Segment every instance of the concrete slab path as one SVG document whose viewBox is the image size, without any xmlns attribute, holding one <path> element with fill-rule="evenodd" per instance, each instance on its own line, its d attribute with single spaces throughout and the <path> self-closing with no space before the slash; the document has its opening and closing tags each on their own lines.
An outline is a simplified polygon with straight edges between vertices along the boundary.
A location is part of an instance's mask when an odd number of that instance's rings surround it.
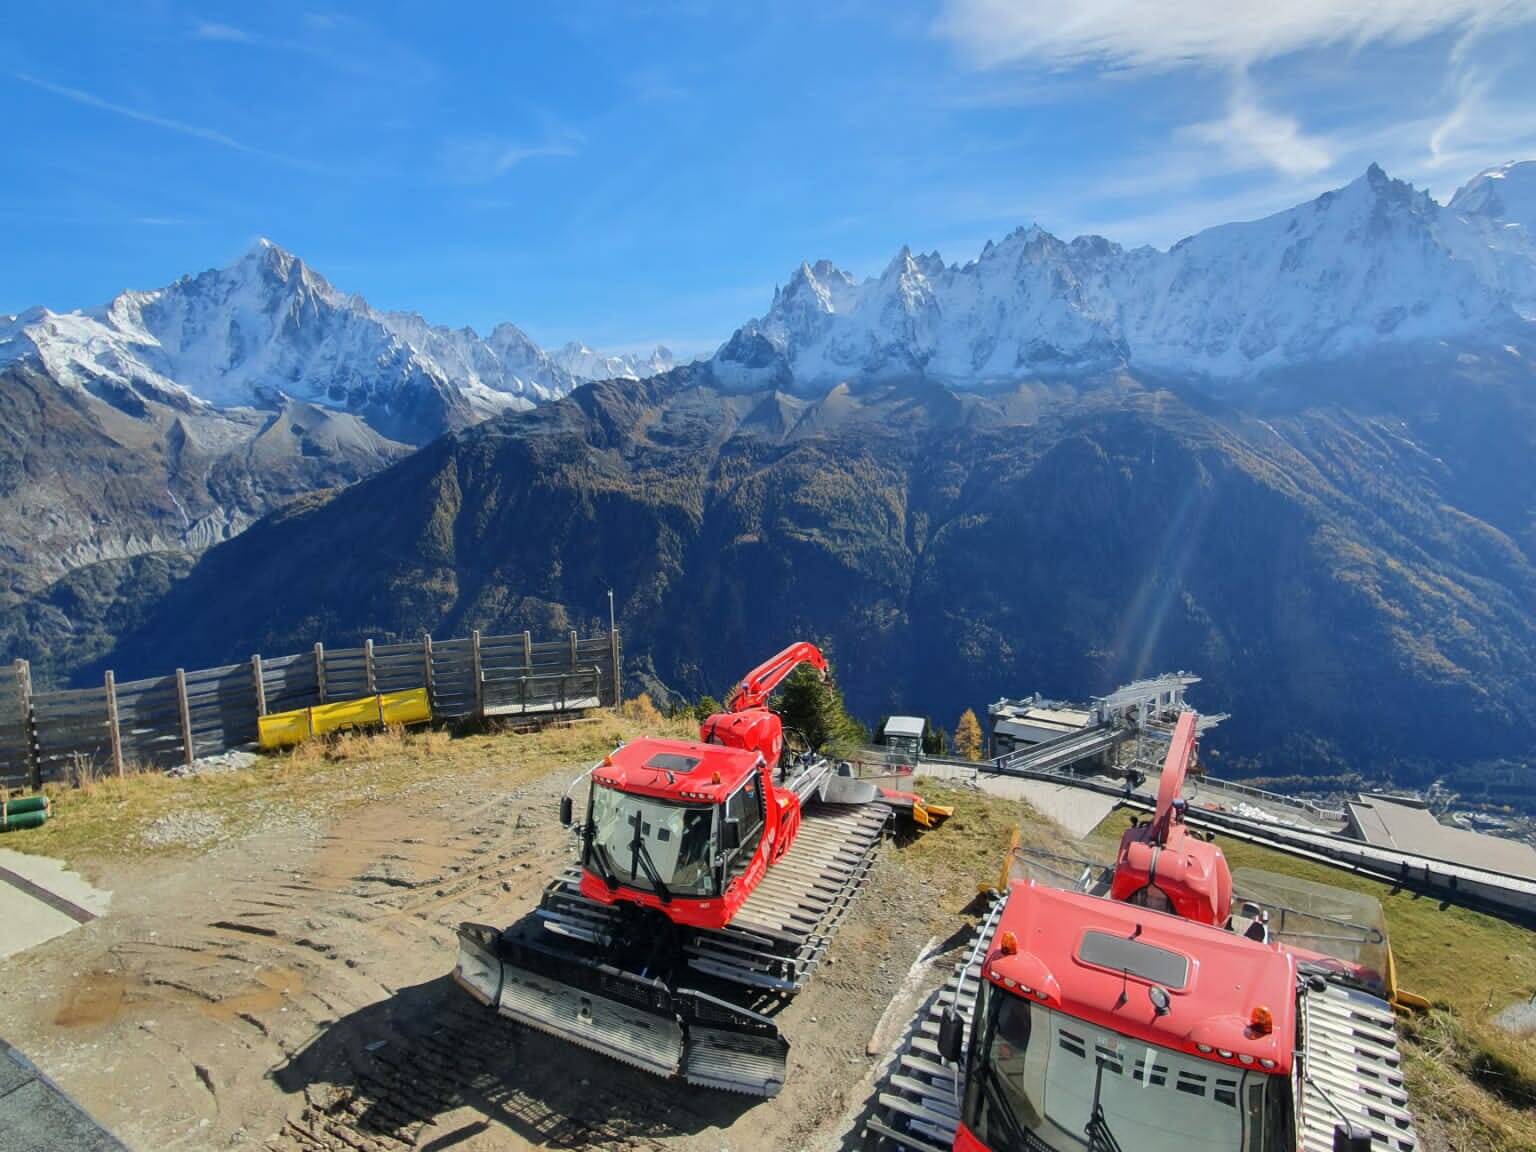
<svg viewBox="0 0 1536 1152">
<path fill-rule="evenodd" d="M 68 870 L 63 861 L 0 848 L 0 959 L 16 954 L 65 933 L 106 913 L 110 905 L 112 893 L 94 888 L 79 875 Z"/>
</svg>

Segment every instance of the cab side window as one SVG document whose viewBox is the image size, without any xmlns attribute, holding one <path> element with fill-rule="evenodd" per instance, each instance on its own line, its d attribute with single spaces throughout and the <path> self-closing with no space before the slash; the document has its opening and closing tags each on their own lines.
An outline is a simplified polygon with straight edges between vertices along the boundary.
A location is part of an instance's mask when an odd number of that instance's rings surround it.
<svg viewBox="0 0 1536 1152">
<path fill-rule="evenodd" d="M 744 870 L 753 857 L 762 835 L 765 821 L 761 783 L 755 774 L 740 788 L 728 797 L 725 806 L 726 818 L 738 823 L 740 830 L 740 847 L 729 865 L 729 878 L 733 878 Z"/>
</svg>

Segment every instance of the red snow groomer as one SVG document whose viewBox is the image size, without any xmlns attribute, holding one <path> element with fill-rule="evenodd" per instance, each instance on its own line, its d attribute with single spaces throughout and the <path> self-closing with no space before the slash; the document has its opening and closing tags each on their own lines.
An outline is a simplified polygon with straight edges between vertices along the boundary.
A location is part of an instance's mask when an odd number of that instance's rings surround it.
<svg viewBox="0 0 1536 1152">
<path fill-rule="evenodd" d="M 590 781 L 579 836 L 579 863 L 550 884 L 535 915 L 503 931 L 477 924 L 462 924 L 456 978 L 471 994 L 515 1020 L 656 1073 L 715 1087 L 771 1097 L 783 1084 L 788 1047 L 772 1018 L 808 978 L 866 874 L 895 807 L 926 826 L 950 814 L 910 793 L 886 792 L 817 754 L 800 738 L 788 752 L 781 718 L 766 706 L 768 697 L 793 669 L 806 662 L 825 674 L 827 662 L 813 645 L 797 642 L 753 671 L 730 693 L 724 710 L 701 723 L 699 741 L 645 738 L 623 745 L 573 783 L 560 805 L 563 824 L 575 823 L 574 793 L 584 778 Z"/>
<path fill-rule="evenodd" d="M 1050 857 L 1026 861 L 1030 878 L 1014 880 L 983 926 L 976 949 L 911 1039 L 867 1129 L 873 1147 L 955 1152 L 1414 1152 L 1416 1143 L 1396 1047 L 1390 960 L 1379 903 L 1354 893 L 1260 873 L 1233 875 L 1220 848 L 1185 825 L 1181 788 L 1196 751 L 1196 716 L 1185 712 L 1174 730 L 1153 817 L 1126 830 L 1111 873 L 1089 862 Z"/>
</svg>

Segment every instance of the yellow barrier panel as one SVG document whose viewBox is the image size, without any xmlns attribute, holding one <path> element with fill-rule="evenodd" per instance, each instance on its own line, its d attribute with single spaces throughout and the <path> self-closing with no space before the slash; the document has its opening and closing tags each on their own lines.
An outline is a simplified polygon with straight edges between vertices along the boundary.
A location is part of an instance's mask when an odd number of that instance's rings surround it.
<svg viewBox="0 0 1536 1152">
<path fill-rule="evenodd" d="M 264 749 L 271 749 L 297 745 L 310 737 L 312 733 L 308 708 L 258 717 L 259 746 Z"/>
<path fill-rule="evenodd" d="M 316 706 L 310 709 L 312 730 L 317 736 L 349 727 L 356 727 L 380 723 L 379 699 L 376 695 L 351 700 Z"/>
<path fill-rule="evenodd" d="M 432 714 L 426 688 L 382 694 L 378 697 L 381 721 L 387 725 L 416 723 L 432 720 Z"/>
<path fill-rule="evenodd" d="M 258 717 L 258 740 L 260 748 L 271 749 L 294 746 L 311 737 L 351 727 L 417 723 L 432 720 L 428 690 L 422 688 L 360 698 Z"/>
</svg>

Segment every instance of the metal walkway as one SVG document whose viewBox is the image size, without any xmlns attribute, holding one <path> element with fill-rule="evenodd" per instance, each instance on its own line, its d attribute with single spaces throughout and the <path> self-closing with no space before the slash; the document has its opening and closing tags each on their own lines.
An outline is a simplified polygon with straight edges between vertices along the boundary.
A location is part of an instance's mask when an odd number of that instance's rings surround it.
<svg viewBox="0 0 1536 1152">
<path fill-rule="evenodd" d="M 1377 1152 L 1415 1152 L 1418 1146 L 1400 1064 L 1393 1011 L 1386 1002 L 1361 992 L 1331 984 L 1320 990 L 1308 989 L 1302 998 L 1304 1068 L 1300 1120 L 1303 1152 L 1332 1152 L 1335 1127 L 1346 1122 L 1358 1133 L 1368 1133 Z"/>
<path fill-rule="evenodd" d="M 1101 724 L 1030 747 L 1014 751 L 991 762 L 990 770 L 1004 774 L 1055 773 L 1110 749 L 1130 738 L 1132 734 L 1128 729 L 1117 726 Z"/>
</svg>

